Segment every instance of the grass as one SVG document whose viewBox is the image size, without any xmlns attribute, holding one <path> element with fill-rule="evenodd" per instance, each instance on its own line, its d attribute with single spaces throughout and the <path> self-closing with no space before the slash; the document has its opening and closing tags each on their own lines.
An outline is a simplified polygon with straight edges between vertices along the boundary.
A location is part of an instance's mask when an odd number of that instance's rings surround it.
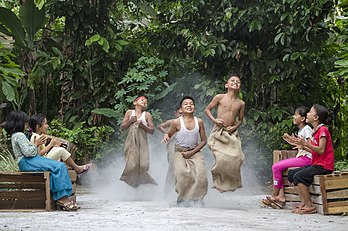
<svg viewBox="0 0 348 231">
<path fill-rule="evenodd" d="M 15 172 L 19 170 L 18 165 L 15 160 L 12 154 L 7 148 L 2 145 L 0 145 L 0 172 Z"/>
</svg>

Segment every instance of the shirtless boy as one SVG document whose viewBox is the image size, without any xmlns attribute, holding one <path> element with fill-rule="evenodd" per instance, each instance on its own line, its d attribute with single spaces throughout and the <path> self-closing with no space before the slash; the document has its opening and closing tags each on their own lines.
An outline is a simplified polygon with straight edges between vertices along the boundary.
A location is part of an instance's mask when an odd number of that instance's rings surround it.
<svg viewBox="0 0 348 231">
<path fill-rule="evenodd" d="M 216 95 L 206 108 L 205 112 L 209 119 L 215 124 L 208 140 L 208 146 L 212 151 L 215 158 L 215 164 L 211 170 L 213 178 L 213 188 L 215 188 L 221 192 L 232 191 L 242 187 L 240 170 L 244 157 L 241 147 L 241 142 L 237 130 L 243 122 L 245 104 L 243 100 L 239 99 L 239 95 L 241 84 L 240 77 L 233 75 L 228 78 L 228 79 L 225 85 L 228 93 Z M 216 107 L 217 111 L 216 119 L 213 115 L 211 110 Z"/>
</svg>

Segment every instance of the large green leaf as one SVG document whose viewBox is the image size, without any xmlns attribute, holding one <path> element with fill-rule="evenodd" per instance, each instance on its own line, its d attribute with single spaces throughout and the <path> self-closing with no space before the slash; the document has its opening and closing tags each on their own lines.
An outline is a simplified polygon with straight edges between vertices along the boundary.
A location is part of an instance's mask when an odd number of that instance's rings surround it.
<svg viewBox="0 0 348 231">
<path fill-rule="evenodd" d="M 21 47 L 27 47 L 27 43 L 25 39 L 25 31 L 22 25 L 20 20 L 17 17 L 11 10 L 1 7 L 0 8 L 0 23 L 7 27 L 11 32 L 15 40 L 15 44 Z"/>
<path fill-rule="evenodd" d="M 38 30 L 42 28 L 46 21 L 45 13 L 45 9 L 44 7 L 40 10 L 36 7 L 33 1 L 34 0 L 27 0 L 20 8 L 19 13 L 20 19 L 24 27 L 27 32 L 28 40 L 30 47 L 32 46 L 34 37 Z"/>
<path fill-rule="evenodd" d="M 144 13 L 153 17 L 156 17 L 157 13 L 155 9 L 148 3 L 146 1 L 138 0 L 134 0 L 130 1 L 132 2 Z"/>
<path fill-rule="evenodd" d="M 168 95 L 174 88 L 177 84 L 178 83 L 175 83 L 166 88 L 161 92 L 160 93 L 155 95 L 155 100 L 158 100 Z"/>
<path fill-rule="evenodd" d="M 15 100 L 15 92 L 11 85 L 8 83 L 4 81 L 2 83 L 2 89 L 3 93 L 8 101 L 10 101 L 10 102 Z"/>
<path fill-rule="evenodd" d="M 108 108 L 98 108 L 96 109 L 95 109 L 91 112 L 101 115 L 103 115 L 110 118 L 116 118 L 117 120 L 117 112 L 115 110 Z"/>
</svg>

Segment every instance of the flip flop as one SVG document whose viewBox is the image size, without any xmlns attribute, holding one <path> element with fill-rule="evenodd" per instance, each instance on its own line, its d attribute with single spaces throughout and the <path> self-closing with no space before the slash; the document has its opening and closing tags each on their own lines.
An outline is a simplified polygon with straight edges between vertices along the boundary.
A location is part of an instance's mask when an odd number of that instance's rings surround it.
<svg viewBox="0 0 348 231">
<path fill-rule="evenodd" d="M 270 203 L 274 204 L 277 208 L 282 209 L 283 209 L 283 208 L 285 204 L 285 202 L 279 201 L 276 200 L 271 198 L 270 196 L 266 196 L 266 198 Z"/>
<path fill-rule="evenodd" d="M 83 169 L 80 173 L 77 173 L 77 175 L 81 175 L 86 173 L 91 169 L 93 164 L 91 163 L 87 164 L 86 164 Z"/>
<path fill-rule="evenodd" d="M 296 205 L 298 206 L 292 208 L 291 213 L 298 213 L 300 209 L 301 210 L 305 205 L 300 203 L 301 204 Z"/>
<path fill-rule="evenodd" d="M 295 213 L 298 214 L 312 214 L 317 213 L 317 211 L 315 207 L 313 208 L 302 208 L 296 211 Z"/>
<path fill-rule="evenodd" d="M 267 207 L 275 209 L 277 209 L 277 206 L 275 205 L 265 198 L 260 201 L 261 205 Z"/>
</svg>

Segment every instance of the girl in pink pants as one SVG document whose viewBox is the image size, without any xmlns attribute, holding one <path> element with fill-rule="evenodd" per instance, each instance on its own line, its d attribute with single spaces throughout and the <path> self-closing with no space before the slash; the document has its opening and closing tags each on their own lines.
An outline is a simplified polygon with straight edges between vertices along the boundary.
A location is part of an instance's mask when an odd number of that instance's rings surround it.
<svg viewBox="0 0 348 231">
<path fill-rule="evenodd" d="M 285 204 L 284 185 L 283 181 L 282 172 L 288 168 L 293 167 L 302 167 L 311 164 L 311 153 L 304 150 L 299 149 L 296 157 L 285 159 L 273 164 L 272 168 L 273 176 L 273 192 L 271 196 L 266 196 L 266 198 L 262 199 L 261 202 L 263 205 L 274 208 L 282 208 Z M 306 116 L 309 111 L 308 107 L 302 106 L 295 110 L 293 118 L 293 124 L 298 126 L 299 128 L 298 136 L 304 139 L 309 140 L 311 139 L 312 131 L 311 127 L 306 124 Z M 289 136 L 288 134 L 284 134 L 283 139 L 294 146 L 291 140 L 293 136 Z"/>
</svg>

